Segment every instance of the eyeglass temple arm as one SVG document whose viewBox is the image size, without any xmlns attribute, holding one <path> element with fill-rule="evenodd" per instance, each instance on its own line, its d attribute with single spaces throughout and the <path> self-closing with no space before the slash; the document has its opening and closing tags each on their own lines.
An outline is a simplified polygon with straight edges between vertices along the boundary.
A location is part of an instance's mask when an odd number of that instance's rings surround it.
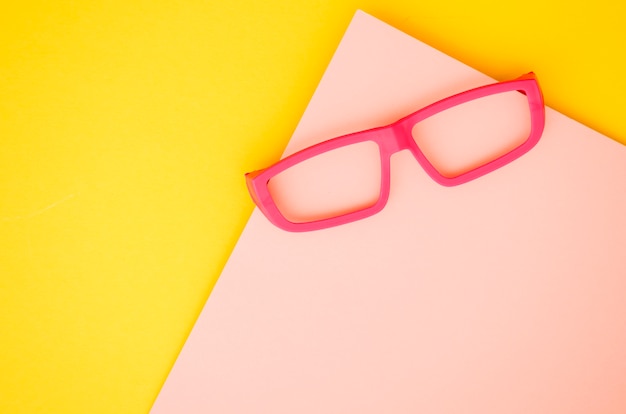
<svg viewBox="0 0 626 414">
<path fill-rule="evenodd" d="M 514 79 L 515 80 L 537 80 L 537 78 L 534 72 L 531 71 Z M 521 90 L 517 91 L 521 93 L 524 95 L 526 95 L 525 91 Z"/>
</svg>

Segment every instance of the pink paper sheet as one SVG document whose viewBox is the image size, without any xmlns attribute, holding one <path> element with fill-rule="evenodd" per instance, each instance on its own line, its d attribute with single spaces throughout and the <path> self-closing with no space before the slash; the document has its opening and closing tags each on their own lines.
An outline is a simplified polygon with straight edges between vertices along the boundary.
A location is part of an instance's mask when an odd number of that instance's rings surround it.
<svg viewBox="0 0 626 414">
<path fill-rule="evenodd" d="M 447 188 L 434 183 L 407 152 L 393 156 L 391 198 L 383 212 L 366 220 L 319 232 L 287 233 L 274 227 L 256 210 L 251 218 L 152 409 L 152 413 L 534 413 L 626 413 L 626 147 L 548 108 L 546 128 L 541 142 L 526 155 L 498 171 L 459 187 Z M 288 153 L 329 137 L 387 123 L 447 95 L 493 81 L 488 77 L 362 12 L 357 12 L 287 148 Z"/>
</svg>

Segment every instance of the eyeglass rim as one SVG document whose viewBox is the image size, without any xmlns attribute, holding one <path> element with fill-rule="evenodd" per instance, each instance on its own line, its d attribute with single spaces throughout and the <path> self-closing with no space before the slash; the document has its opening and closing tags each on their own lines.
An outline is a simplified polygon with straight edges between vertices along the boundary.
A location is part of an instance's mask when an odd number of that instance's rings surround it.
<svg viewBox="0 0 626 414">
<path fill-rule="evenodd" d="M 494 171 L 524 155 L 537 144 L 543 132 L 545 121 L 545 109 L 542 92 L 535 73 L 530 72 L 515 79 L 480 86 L 449 96 L 424 107 L 387 125 L 352 133 L 326 140 L 301 150 L 263 169 L 245 174 L 247 187 L 254 202 L 271 223 L 284 230 L 292 232 L 303 232 L 323 229 L 338 226 L 369 217 L 381 211 L 387 203 L 390 191 L 390 160 L 393 153 L 408 148 L 422 167 L 433 180 L 444 186 L 454 186 L 466 183 Z M 414 125 L 442 111 L 479 98 L 510 91 L 518 91 L 526 95 L 529 105 L 531 119 L 529 136 L 523 143 L 506 153 L 486 163 L 454 177 L 446 177 L 433 166 L 413 139 L 407 139 Z M 329 151 L 366 141 L 374 141 L 379 147 L 381 174 L 380 194 L 376 202 L 370 206 L 346 213 L 322 219 L 302 222 L 292 222 L 286 218 L 275 203 L 268 188 L 268 184 L 272 177 L 295 165 Z"/>
</svg>

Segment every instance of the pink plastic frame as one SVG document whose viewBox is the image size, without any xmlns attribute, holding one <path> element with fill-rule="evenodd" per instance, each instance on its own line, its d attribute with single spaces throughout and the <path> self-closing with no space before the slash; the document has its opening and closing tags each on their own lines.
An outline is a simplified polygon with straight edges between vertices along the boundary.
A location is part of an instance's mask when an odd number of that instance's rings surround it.
<svg viewBox="0 0 626 414">
<path fill-rule="evenodd" d="M 368 217 L 382 210 L 388 201 L 390 189 L 390 159 L 393 154 L 402 150 L 409 150 L 432 179 L 443 186 L 455 186 L 473 180 L 491 172 L 515 160 L 527 152 L 537 144 L 544 129 L 545 117 L 543 97 L 535 74 L 531 72 L 516 79 L 478 87 L 446 98 L 425 107 L 388 125 L 345 135 L 325 141 L 295 153 L 266 168 L 246 174 L 247 185 L 252 199 L 266 217 L 276 226 L 287 231 L 298 232 L 317 230 L 345 224 Z M 418 122 L 454 106 L 476 99 L 509 91 L 518 91 L 526 95 L 530 106 L 531 126 L 529 136 L 521 145 L 491 161 L 452 178 L 442 175 L 428 160 L 412 138 L 412 129 Z M 371 206 L 334 217 L 307 222 L 292 222 L 286 219 L 275 204 L 268 188 L 268 184 L 271 178 L 294 165 L 331 150 L 366 141 L 373 141 L 378 145 L 381 164 L 381 185 L 378 200 Z"/>
</svg>

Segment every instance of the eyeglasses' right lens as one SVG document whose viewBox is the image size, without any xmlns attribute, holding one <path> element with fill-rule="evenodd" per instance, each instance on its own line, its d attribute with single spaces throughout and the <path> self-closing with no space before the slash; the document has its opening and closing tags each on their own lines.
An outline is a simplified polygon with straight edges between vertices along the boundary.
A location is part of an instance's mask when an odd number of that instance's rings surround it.
<svg viewBox="0 0 626 414">
<path fill-rule="evenodd" d="M 510 91 L 495 94 L 473 100 L 442 111 L 416 124 L 412 131 L 413 138 L 430 163 L 445 177 L 453 178 L 489 162 L 513 150 L 523 144 L 529 138 L 531 126 L 530 108 L 527 96 L 517 91 Z"/>
<path fill-rule="evenodd" d="M 378 145 L 372 141 L 365 141 L 328 151 L 297 164 L 274 176 L 268 183 L 268 188 L 274 202 L 281 213 L 288 220 L 295 223 L 309 222 L 334 217 L 368 208 L 375 204 L 379 198 L 381 183 L 381 164 Z"/>
</svg>

